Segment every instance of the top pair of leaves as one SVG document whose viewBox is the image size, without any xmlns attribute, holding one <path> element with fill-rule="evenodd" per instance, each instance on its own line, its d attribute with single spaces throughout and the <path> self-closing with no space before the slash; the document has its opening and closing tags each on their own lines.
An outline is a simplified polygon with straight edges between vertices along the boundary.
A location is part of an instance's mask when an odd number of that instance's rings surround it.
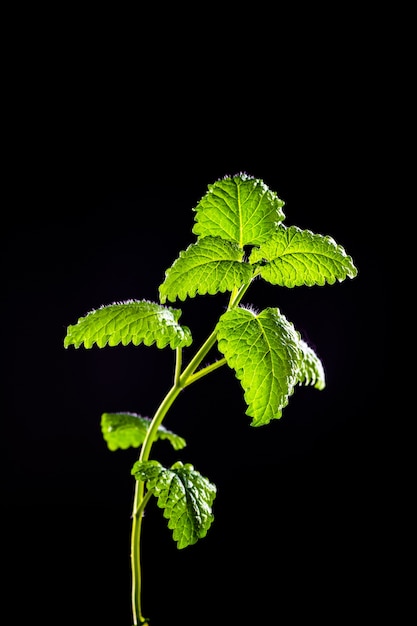
<svg viewBox="0 0 417 626">
<path fill-rule="evenodd" d="M 160 302 L 180 300 L 200 295 L 229 291 L 249 283 L 258 275 L 272 284 L 288 287 L 331 284 L 357 275 L 357 270 L 350 256 L 330 237 L 312 233 L 294 226 L 287 227 L 282 224 L 285 217 L 283 210 L 284 202 L 260 180 L 245 174 L 240 174 L 232 177 L 226 177 L 208 186 L 208 191 L 195 208 L 195 224 L 192 232 L 198 236 L 197 241 L 184 250 L 165 273 L 165 279 L 159 288 Z"/>
</svg>

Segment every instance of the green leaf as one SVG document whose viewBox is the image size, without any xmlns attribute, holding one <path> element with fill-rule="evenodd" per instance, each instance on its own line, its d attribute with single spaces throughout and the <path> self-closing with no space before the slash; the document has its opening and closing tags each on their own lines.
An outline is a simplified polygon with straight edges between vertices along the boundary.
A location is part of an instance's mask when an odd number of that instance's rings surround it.
<svg viewBox="0 0 417 626">
<path fill-rule="evenodd" d="M 317 354 L 315 352 L 305 341 L 300 340 L 300 347 L 303 353 L 300 363 L 299 378 L 299 384 L 310 385 L 319 390 L 323 390 L 326 386 L 325 379 L 325 375 L 323 365 Z"/>
<path fill-rule="evenodd" d="M 207 293 L 212 295 L 218 292 L 232 291 L 235 286 L 239 287 L 243 284 L 250 281 L 253 273 L 253 269 L 250 264 L 243 262 L 243 251 L 236 244 L 217 238 L 208 236 L 189 246 L 186 250 L 182 251 L 171 267 L 166 272 L 165 280 L 159 287 L 161 303 L 167 300 L 174 301 L 178 297 L 183 301 L 187 296 L 194 297 L 198 292 L 201 296 Z"/>
<path fill-rule="evenodd" d="M 302 230 L 294 225 L 287 228 L 281 225 L 267 242 L 252 250 L 249 260 L 252 264 L 262 262 L 259 267 L 259 273 L 268 282 L 285 287 L 322 285 L 326 283 L 333 284 L 336 280 L 340 282 L 347 277 L 354 278 L 357 274 L 357 270 L 350 256 L 348 256 L 342 246 L 338 245 L 331 237 L 313 233 L 308 230 Z"/>
<path fill-rule="evenodd" d="M 225 177 L 208 186 L 208 191 L 193 210 L 195 211 L 195 223 L 193 232 L 200 237 L 212 236 L 221 238 L 231 242 L 235 242 L 241 249 L 246 245 L 256 245 L 267 241 L 276 228 L 277 224 L 283 220 L 285 216 L 282 210 L 284 202 L 278 198 L 277 194 L 269 189 L 262 180 L 242 173 L 232 177 Z"/>
<path fill-rule="evenodd" d="M 118 449 L 126 449 L 130 447 L 136 448 L 142 445 L 151 422 L 149 418 L 133 413 L 121 413 L 104 413 L 101 417 L 101 428 L 103 437 L 107 444 L 109 450 L 114 451 Z M 156 435 L 156 439 L 167 439 L 171 444 L 175 450 L 183 449 L 186 445 L 185 439 L 166 429 L 162 424 L 158 429 Z"/>
<path fill-rule="evenodd" d="M 300 344 L 300 336 L 291 323 L 275 308 L 268 308 L 258 314 L 247 308 L 236 308 L 228 311 L 221 316 L 217 325 L 219 350 L 223 353 L 229 366 L 235 370 L 236 376 L 240 381 L 244 391 L 245 400 L 248 406 L 246 414 L 253 418 L 251 425 L 258 426 L 269 423 L 271 419 L 280 418 L 284 407 L 288 404 L 289 396 L 293 393 L 295 384 L 299 381 L 300 360 L 303 354 Z"/>
<path fill-rule="evenodd" d="M 115 346 L 121 343 L 125 346 L 132 343 L 136 346 L 142 343 L 149 346 L 156 342 L 157 348 L 164 348 L 169 344 L 172 349 L 188 346 L 192 343 L 191 333 L 188 327 L 179 325 L 178 321 L 182 311 L 145 300 L 130 300 L 122 303 L 116 303 L 91 311 L 84 317 L 79 318 L 77 324 L 68 326 L 64 344 L 65 348 L 73 344 L 77 349 L 83 342 L 86 349 L 90 348 L 96 343 L 98 347 L 102 348 L 106 345 Z"/>
<path fill-rule="evenodd" d="M 189 464 L 176 463 L 168 470 L 156 461 L 137 461 L 134 465 L 131 472 L 137 480 L 146 481 L 147 489 L 157 497 L 157 505 L 164 510 L 163 516 L 168 519 L 168 528 L 173 530 L 173 538 L 177 543 L 178 550 L 194 544 L 200 539 L 205 537 L 214 519 L 212 511 L 212 504 L 216 495 L 216 486 L 211 483 Z"/>
</svg>

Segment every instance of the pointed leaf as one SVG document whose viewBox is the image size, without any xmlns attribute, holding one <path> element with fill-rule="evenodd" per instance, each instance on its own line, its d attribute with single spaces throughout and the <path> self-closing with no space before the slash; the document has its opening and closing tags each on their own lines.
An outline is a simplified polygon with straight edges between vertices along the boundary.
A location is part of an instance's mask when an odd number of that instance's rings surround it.
<svg viewBox="0 0 417 626">
<path fill-rule="evenodd" d="M 325 375 L 323 365 L 317 354 L 315 352 L 305 341 L 301 340 L 299 344 L 303 354 L 300 362 L 299 379 L 299 384 L 310 385 L 319 390 L 323 390 L 325 387 Z"/>
<path fill-rule="evenodd" d="M 101 428 L 103 437 L 107 444 L 109 450 L 114 451 L 118 449 L 126 449 L 130 447 L 137 448 L 142 445 L 151 422 L 149 418 L 141 416 L 135 413 L 123 413 L 104 413 L 101 417 Z M 156 435 L 156 439 L 167 439 L 176 451 L 187 446 L 185 440 L 167 429 L 161 425 L 158 429 Z"/>
<path fill-rule="evenodd" d="M 228 311 L 222 315 L 217 325 L 218 335 L 218 348 L 224 355 L 229 366 L 235 370 L 236 376 L 240 381 L 244 391 L 245 400 L 248 406 L 246 414 L 253 418 L 251 425 L 257 426 L 266 424 L 272 419 L 281 417 L 282 410 L 288 403 L 289 396 L 293 393 L 295 385 L 298 381 L 300 360 L 303 356 L 299 344 L 300 338 L 293 326 L 276 308 L 268 308 L 258 314 L 249 309 L 237 308 Z"/>
<path fill-rule="evenodd" d="M 285 203 L 278 198 L 277 194 L 271 191 L 263 181 L 246 174 L 240 174 L 232 177 L 226 177 L 208 186 L 208 192 L 203 197 L 195 208 L 195 225 L 192 231 L 200 237 L 212 236 L 221 238 L 236 243 L 241 249 L 246 245 L 256 245 L 268 240 L 278 224 L 285 218 L 282 208 Z"/>
<path fill-rule="evenodd" d="M 137 461 L 132 468 L 132 474 L 139 480 L 146 481 L 147 489 L 153 493 L 158 499 L 158 506 L 164 509 L 164 517 L 168 519 L 168 528 L 173 530 L 173 538 L 177 543 L 178 550 L 194 544 L 200 539 L 205 537 L 213 521 L 212 504 L 216 495 L 216 486 L 210 482 L 193 468 L 191 464 L 184 465 L 180 462 L 175 463 L 170 469 L 163 468 L 157 461 Z"/>
<path fill-rule="evenodd" d="M 253 271 L 251 265 L 243 262 L 243 252 L 236 244 L 217 238 L 208 236 L 189 246 L 186 250 L 181 252 L 179 256 L 173 264 L 166 272 L 165 280 L 159 287 L 161 303 L 167 300 L 174 301 L 178 297 L 183 301 L 187 296 L 194 297 L 197 293 L 203 295 L 207 293 L 214 294 L 219 292 L 232 291 L 235 286 L 239 287 L 246 282 L 250 281 Z"/>
<path fill-rule="evenodd" d="M 189 328 L 178 324 L 178 320 L 182 311 L 144 300 L 130 300 L 125 302 L 100 307 L 99 309 L 90 311 L 85 317 L 79 318 L 77 324 L 68 326 L 67 333 L 64 342 L 65 348 L 73 344 L 77 349 L 83 342 L 86 349 L 90 348 L 96 343 L 98 347 L 102 348 L 107 345 L 115 346 L 121 343 L 125 346 L 132 343 L 136 346 L 142 343 L 149 346 L 156 342 L 157 348 L 164 348 L 169 344 L 172 349 L 188 346 L 193 342 Z"/>
<path fill-rule="evenodd" d="M 263 262 L 259 269 L 261 276 L 270 283 L 286 287 L 322 285 L 326 283 L 333 284 L 336 280 L 340 282 L 347 277 L 354 278 L 357 274 L 357 270 L 353 263 L 352 258 L 348 256 L 342 246 L 338 245 L 331 237 L 313 233 L 308 230 L 302 230 L 294 225 L 287 228 L 281 225 L 269 240 L 259 247 L 253 249 L 249 259 L 251 263 Z"/>
</svg>

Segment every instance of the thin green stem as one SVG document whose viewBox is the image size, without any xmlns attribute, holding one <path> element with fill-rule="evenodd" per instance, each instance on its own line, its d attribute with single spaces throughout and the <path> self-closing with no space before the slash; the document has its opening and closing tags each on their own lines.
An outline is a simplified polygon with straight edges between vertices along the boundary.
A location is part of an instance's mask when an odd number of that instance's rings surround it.
<svg viewBox="0 0 417 626">
<path fill-rule="evenodd" d="M 182 354 L 180 349 L 176 351 L 175 382 L 162 401 L 152 420 L 141 448 L 139 462 L 148 460 L 152 446 L 156 438 L 158 429 L 169 409 L 207 353 L 213 345 L 216 339 L 216 333 L 213 332 L 197 353 L 183 373 L 179 375 Z M 144 620 L 141 605 L 141 552 L 140 554 L 142 519 L 145 506 L 149 498 L 149 494 L 144 495 L 145 486 L 143 481 L 136 480 L 132 520 L 131 549 L 132 593 L 132 610 L 134 626 L 141 624 Z"/>
<path fill-rule="evenodd" d="M 143 514 L 144 509 L 151 495 L 150 491 L 143 497 L 144 482 L 137 480 L 135 486 L 135 493 L 132 520 L 131 543 L 131 559 L 132 581 L 132 612 L 134 625 L 143 624 L 145 620 L 142 613 L 141 606 L 141 581 L 140 550 L 140 542 Z"/>
<path fill-rule="evenodd" d="M 248 282 L 243 285 L 238 289 L 235 288 L 232 292 L 229 301 L 228 311 L 229 310 L 236 307 L 240 302 L 251 284 L 253 278 Z"/>
<path fill-rule="evenodd" d="M 182 361 L 182 348 L 178 347 L 177 349 L 176 347 L 176 360 L 174 378 L 174 382 L 176 385 L 179 381 L 180 373 L 181 373 Z"/>
<path fill-rule="evenodd" d="M 226 364 L 226 360 L 227 359 L 223 358 L 219 360 L 203 368 L 202 368 L 192 375 L 191 374 L 183 385 L 184 387 L 188 386 L 193 383 L 197 380 Z"/>
<path fill-rule="evenodd" d="M 139 517 L 139 516 L 143 515 L 147 503 L 151 497 L 152 494 L 149 490 L 144 496 L 140 504 L 137 509 L 133 512 L 132 517 Z"/>
<path fill-rule="evenodd" d="M 154 441 L 155 441 L 158 429 L 162 422 L 167 412 L 176 398 L 182 390 L 182 386 L 176 382 L 171 388 L 161 403 L 152 420 L 141 448 L 141 452 L 139 457 L 139 461 L 144 461 L 148 460 L 151 448 Z"/>
<path fill-rule="evenodd" d="M 216 328 L 209 336 L 192 359 L 188 365 L 184 370 L 179 379 L 180 387 L 185 387 L 188 379 L 195 371 L 210 350 L 214 345 L 216 341 L 217 337 L 217 333 Z"/>
<path fill-rule="evenodd" d="M 140 555 L 142 521 L 144 508 L 150 496 L 148 492 L 144 497 L 144 490 L 145 486 L 143 480 L 136 480 L 132 520 L 131 547 L 132 592 L 132 604 L 133 624 L 136 626 L 143 623 L 144 619 L 141 606 L 141 553 Z M 151 448 L 156 436 L 157 431 L 162 421 L 170 407 L 182 389 L 176 382 L 163 400 L 153 418 L 142 445 L 139 460 L 144 461 L 148 460 Z"/>
<path fill-rule="evenodd" d="M 174 377 L 174 383 L 160 404 L 152 420 L 141 448 L 139 461 L 148 461 L 152 446 L 157 436 L 157 432 L 165 416 L 182 389 L 225 364 L 227 360 L 223 358 L 195 372 L 205 357 L 215 344 L 217 337 L 216 327 L 201 346 L 182 373 L 181 374 L 182 360 L 182 349 L 177 347 Z M 141 535 L 143 512 L 151 495 L 150 491 L 145 494 L 145 483 L 141 480 L 136 480 L 132 518 L 131 549 L 132 593 L 132 610 L 134 626 L 144 625 L 146 621 L 142 614 L 141 601 Z M 249 286 L 250 282 L 238 288 L 234 288 L 230 296 L 228 310 L 238 305 Z"/>
</svg>

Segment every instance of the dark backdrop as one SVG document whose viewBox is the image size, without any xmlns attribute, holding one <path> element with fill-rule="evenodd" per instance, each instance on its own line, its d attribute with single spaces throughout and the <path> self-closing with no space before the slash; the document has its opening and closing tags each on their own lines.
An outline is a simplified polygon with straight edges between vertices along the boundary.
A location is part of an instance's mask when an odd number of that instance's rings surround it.
<svg viewBox="0 0 417 626">
<path fill-rule="evenodd" d="M 360 272 L 355 279 L 331 286 L 286 290 L 256 282 L 244 300 L 257 306 L 278 306 L 313 345 L 325 365 L 327 389 L 297 388 L 281 419 L 257 430 L 248 424 L 241 388 L 232 371 L 222 368 L 185 391 L 166 418 L 165 425 L 187 439 L 187 448 L 176 454 L 165 441 L 154 447 L 161 462 L 188 461 L 218 486 L 214 523 L 205 540 L 178 552 L 160 511 L 151 502 L 143 526 L 144 607 L 156 624 L 265 623 L 268 615 L 337 620 L 388 606 L 389 596 L 379 592 L 389 577 L 387 563 L 394 548 L 381 539 L 381 524 L 394 499 L 389 477 L 396 439 L 389 430 L 385 356 L 390 314 L 389 274 L 378 253 L 384 221 L 379 190 L 385 177 L 378 124 L 371 114 L 376 100 L 372 89 L 341 54 L 338 75 L 305 60 L 296 77 L 297 96 L 287 87 L 246 94 L 242 84 L 252 85 L 249 71 L 235 70 L 241 88 L 227 98 L 212 72 L 181 78 L 174 67 L 153 78 L 109 72 L 99 64 L 75 65 L 63 53 L 58 71 L 51 59 L 37 71 L 28 54 L 15 106 L 8 162 L 7 222 L 3 226 L 3 343 L 5 347 L 3 436 L 5 545 L 13 567 L 8 577 L 13 608 L 25 624 L 35 615 L 44 623 L 59 623 L 57 606 L 70 623 L 130 624 L 130 516 L 134 483 L 129 471 L 138 454 L 136 450 L 108 452 L 98 425 L 102 412 L 128 410 L 151 416 L 172 382 L 173 352 L 152 347 L 64 350 L 65 328 L 94 307 L 132 298 L 156 300 L 165 270 L 193 239 L 193 208 L 215 179 L 243 171 L 261 179 L 285 201 L 286 223 L 333 236 L 353 258 Z M 181 322 L 191 327 L 195 345 L 209 333 L 226 303 L 226 295 L 197 297 L 182 304 Z M 26 591 L 21 600 L 22 576 Z"/>
</svg>

